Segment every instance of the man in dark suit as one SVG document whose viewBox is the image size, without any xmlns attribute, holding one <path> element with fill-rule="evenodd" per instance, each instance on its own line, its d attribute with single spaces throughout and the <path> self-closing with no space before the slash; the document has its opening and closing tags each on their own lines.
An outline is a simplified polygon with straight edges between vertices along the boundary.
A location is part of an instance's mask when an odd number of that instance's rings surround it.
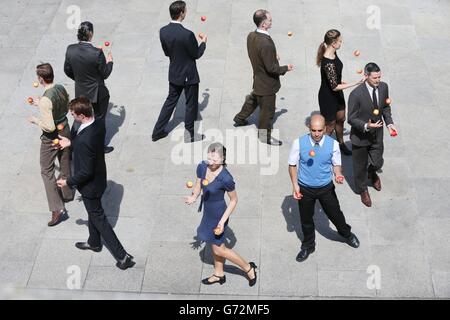
<svg viewBox="0 0 450 320">
<path fill-rule="evenodd" d="M 352 143 L 352 152 L 354 176 L 356 192 L 360 194 L 362 203 L 368 207 L 371 207 L 372 203 L 367 187 L 367 178 L 371 179 L 373 186 L 377 191 L 381 191 L 381 181 L 376 171 L 383 167 L 383 152 L 384 148 L 383 141 L 383 118 L 392 137 L 398 133 L 394 126 L 391 114 L 391 108 L 388 100 L 389 96 L 388 85 L 381 81 L 381 72 L 379 66 L 374 63 L 368 63 L 365 67 L 365 71 L 366 81 L 354 89 L 349 96 L 348 122 L 351 126 L 350 138 Z"/>
<path fill-rule="evenodd" d="M 104 82 L 111 74 L 113 67 L 113 59 L 110 51 L 106 59 L 102 50 L 94 46 L 91 41 L 93 36 L 93 26 L 91 22 L 86 21 L 81 23 L 77 35 L 79 42 L 68 46 L 65 59 L 64 67 L 64 71 L 66 75 L 75 81 L 75 97 L 85 96 L 90 100 L 93 106 L 96 118 L 104 122 L 108 109 L 110 94 Z M 115 149 L 110 146 L 104 146 L 105 153 L 109 153 Z"/>
<path fill-rule="evenodd" d="M 235 126 L 244 126 L 248 124 L 247 118 L 254 112 L 258 105 L 260 106 L 260 111 L 258 127 L 259 130 L 258 135 L 260 140 L 265 143 L 272 145 L 281 145 L 282 142 L 272 137 L 271 134 L 272 124 L 275 111 L 276 94 L 279 90 L 281 86 L 280 81 L 280 75 L 284 75 L 288 71 L 293 71 L 293 65 L 280 66 L 279 63 L 275 45 L 268 32 L 272 25 L 272 19 L 271 15 L 268 11 L 260 9 L 254 13 L 253 20 L 257 27 L 256 31 L 250 33 L 247 38 L 247 45 L 248 53 L 253 69 L 253 91 L 247 96 L 240 112 L 234 118 Z"/>
<path fill-rule="evenodd" d="M 196 65 L 196 60 L 202 56 L 206 48 L 207 36 L 199 34 L 200 46 L 193 32 L 183 27 L 181 23 L 186 17 L 187 10 L 185 1 L 175 1 L 170 5 L 169 9 L 172 20 L 168 25 L 160 29 L 160 39 L 163 50 L 166 56 L 170 57 L 169 73 L 168 77 L 169 83 L 169 91 L 168 96 L 161 110 L 157 121 L 154 127 L 151 140 L 156 141 L 167 136 L 169 134 L 164 130 L 170 119 L 177 104 L 179 98 L 184 88 L 186 100 L 185 121 L 185 128 L 189 135 L 188 141 L 195 142 L 198 138 L 203 139 L 203 135 L 197 137 L 194 132 L 194 123 L 197 119 L 198 109 L 199 77 Z"/>
<path fill-rule="evenodd" d="M 80 97 L 71 101 L 69 105 L 69 109 L 74 119 L 81 124 L 72 142 L 67 138 L 60 136 L 60 147 L 65 148 L 72 145 L 74 172 L 73 176 L 66 180 L 61 178 L 57 183 L 60 188 L 67 186 L 72 188 L 76 187 L 81 194 L 83 202 L 88 213 L 88 217 L 89 239 L 85 242 L 77 242 L 76 247 L 82 250 L 90 250 L 97 252 L 102 250 L 101 236 L 117 261 L 116 266 L 123 270 L 132 267 L 135 263 L 132 256 L 126 252 L 109 223 L 102 207 L 101 198 L 107 186 L 106 178 L 107 174 L 103 146 L 105 131 L 104 121 L 93 117 L 93 110 L 92 105 L 88 99 L 84 97 Z"/>
</svg>

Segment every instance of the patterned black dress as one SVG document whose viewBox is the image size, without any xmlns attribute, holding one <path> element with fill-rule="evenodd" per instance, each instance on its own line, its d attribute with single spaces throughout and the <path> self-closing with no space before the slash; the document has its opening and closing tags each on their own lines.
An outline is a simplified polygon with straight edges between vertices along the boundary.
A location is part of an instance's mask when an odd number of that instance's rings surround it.
<svg viewBox="0 0 450 320">
<path fill-rule="evenodd" d="M 320 70 L 321 70 L 321 85 L 318 96 L 321 115 L 325 117 L 327 123 L 336 120 L 336 113 L 341 110 L 345 110 L 345 98 L 342 90 L 336 91 L 332 91 L 342 82 L 342 76 L 343 64 L 336 53 L 335 59 L 329 59 L 325 57 L 322 58 Z"/>
</svg>

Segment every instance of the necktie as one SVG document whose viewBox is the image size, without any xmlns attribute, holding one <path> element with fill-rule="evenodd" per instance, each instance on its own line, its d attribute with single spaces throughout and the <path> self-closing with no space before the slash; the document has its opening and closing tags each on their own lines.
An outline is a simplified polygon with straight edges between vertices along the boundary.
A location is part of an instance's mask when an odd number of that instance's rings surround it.
<svg viewBox="0 0 450 320">
<path fill-rule="evenodd" d="M 376 88 L 373 88 L 372 96 L 374 109 L 378 109 L 379 105 L 378 107 L 378 103 L 376 93 Z"/>
</svg>

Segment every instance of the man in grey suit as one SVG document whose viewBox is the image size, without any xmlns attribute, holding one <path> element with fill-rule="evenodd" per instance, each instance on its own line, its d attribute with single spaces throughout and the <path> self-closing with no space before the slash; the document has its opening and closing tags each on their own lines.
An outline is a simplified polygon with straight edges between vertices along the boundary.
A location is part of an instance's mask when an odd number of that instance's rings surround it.
<svg viewBox="0 0 450 320">
<path fill-rule="evenodd" d="M 398 133 L 394 126 L 391 114 L 391 107 L 387 100 L 389 98 L 388 85 L 381 81 L 381 72 L 379 66 L 372 62 L 366 65 L 364 70 L 366 78 L 365 82 L 360 85 L 351 92 L 348 103 L 348 122 L 351 126 L 350 139 L 352 143 L 352 153 L 354 176 L 356 192 L 360 194 L 362 203 L 368 207 L 371 207 L 372 203 L 367 187 L 367 178 L 371 179 L 374 189 L 380 192 L 381 188 L 381 181 L 376 171 L 383 167 L 383 118 L 392 137 Z"/>
</svg>

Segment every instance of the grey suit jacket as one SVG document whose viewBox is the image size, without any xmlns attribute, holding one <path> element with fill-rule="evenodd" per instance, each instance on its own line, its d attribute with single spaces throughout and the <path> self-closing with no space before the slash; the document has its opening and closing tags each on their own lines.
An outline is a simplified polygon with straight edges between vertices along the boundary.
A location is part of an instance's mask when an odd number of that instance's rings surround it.
<svg viewBox="0 0 450 320">
<path fill-rule="evenodd" d="M 364 125 L 369 122 L 369 118 L 374 122 L 383 119 L 386 126 L 392 124 L 391 107 L 386 103 L 386 99 L 389 97 L 388 86 L 385 82 L 380 82 L 378 89 L 379 116 L 373 114 L 374 107 L 371 97 L 365 83 L 363 83 L 354 89 L 350 94 L 348 102 L 348 122 L 351 126 L 350 141 L 357 146 L 367 146 L 376 143 L 382 143 L 383 139 L 383 127 L 375 129 L 370 129 L 367 133 L 364 129 Z"/>
</svg>

